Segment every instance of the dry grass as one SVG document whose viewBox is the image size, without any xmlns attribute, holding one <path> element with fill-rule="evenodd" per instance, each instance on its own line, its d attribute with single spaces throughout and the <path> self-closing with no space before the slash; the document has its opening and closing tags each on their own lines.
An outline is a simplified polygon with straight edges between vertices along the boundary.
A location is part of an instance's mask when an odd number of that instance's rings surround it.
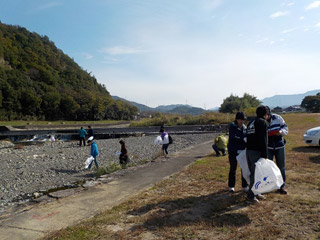
<svg viewBox="0 0 320 240">
<path fill-rule="evenodd" d="M 289 114 L 284 116 L 290 131 L 287 140 L 287 183 L 288 195 L 282 195 L 275 193 L 266 194 L 267 199 L 258 205 L 245 205 L 245 196 L 240 190 L 240 171 L 238 171 L 236 193 L 230 195 L 227 191 L 227 178 L 229 167 L 227 157 L 221 157 L 209 156 L 198 161 L 187 169 L 157 184 L 152 188 L 139 195 L 132 197 L 122 204 L 98 215 L 88 221 L 71 228 L 66 229 L 50 235 L 46 239 L 200 239 L 320 239 L 320 148 L 306 146 L 302 141 L 302 135 L 307 129 L 320 124 L 320 114 Z"/>
</svg>

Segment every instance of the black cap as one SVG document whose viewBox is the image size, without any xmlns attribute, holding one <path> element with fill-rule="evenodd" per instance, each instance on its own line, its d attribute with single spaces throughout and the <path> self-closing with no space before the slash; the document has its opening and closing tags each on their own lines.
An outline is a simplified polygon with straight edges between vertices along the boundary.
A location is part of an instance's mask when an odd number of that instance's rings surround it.
<svg viewBox="0 0 320 240">
<path fill-rule="evenodd" d="M 242 120 L 246 120 L 247 119 L 244 113 L 242 112 L 237 112 L 236 115 L 235 119 L 238 120 L 236 119 Z"/>
</svg>

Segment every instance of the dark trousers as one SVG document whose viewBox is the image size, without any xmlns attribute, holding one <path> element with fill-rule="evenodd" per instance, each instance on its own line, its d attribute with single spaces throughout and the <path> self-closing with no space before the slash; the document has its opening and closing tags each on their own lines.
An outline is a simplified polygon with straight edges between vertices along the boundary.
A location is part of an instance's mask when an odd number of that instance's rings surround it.
<svg viewBox="0 0 320 240">
<path fill-rule="evenodd" d="M 82 146 L 82 141 L 83 143 L 83 145 L 86 146 L 85 139 L 85 137 L 80 137 L 80 146 Z"/>
<path fill-rule="evenodd" d="M 283 188 L 285 185 L 286 178 L 285 167 L 285 161 L 286 163 L 285 156 L 285 147 L 278 149 L 268 149 L 268 159 L 273 160 L 273 156 L 274 158 L 275 156 L 276 164 L 278 167 L 280 169 L 284 184 L 280 187 Z"/>
<path fill-rule="evenodd" d="M 217 156 L 220 156 L 220 152 L 224 155 L 226 155 L 226 150 L 225 149 L 221 149 L 216 146 L 217 145 L 212 145 L 212 147 L 216 153 Z"/>
<path fill-rule="evenodd" d="M 253 150 L 248 150 L 247 148 L 246 152 L 248 165 L 250 172 L 250 180 L 249 191 L 247 195 L 247 196 L 249 199 L 253 199 L 254 198 L 254 194 L 251 190 L 254 184 L 255 178 L 254 179 L 255 171 L 255 164 L 261 157 L 261 152 Z"/>
<path fill-rule="evenodd" d="M 236 177 L 237 163 L 236 156 L 238 155 L 237 152 L 229 152 L 229 159 L 230 167 L 228 183 L 228 187 L 233 188 L 235 187 Z M 241 172 L 242 187 L 244 188 L 248 186 L 248 185 L 246 181 L 242 175 L 242 171 Z"/>
<path fill-rule="evenodd" d="M 167 155 L 168 153 L 168 148 L 169 144 L 164 144 L 162 145 L 162 149 Z"/>
</svg>

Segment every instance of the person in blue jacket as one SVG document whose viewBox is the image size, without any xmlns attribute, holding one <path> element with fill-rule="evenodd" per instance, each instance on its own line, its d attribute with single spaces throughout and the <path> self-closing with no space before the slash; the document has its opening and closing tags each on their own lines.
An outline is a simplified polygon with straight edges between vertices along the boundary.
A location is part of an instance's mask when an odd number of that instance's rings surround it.
<svg viewBox="0 0 320 240">
<path fill-rule="evenodd" d="M 228 148 L 229 158 L 230 168 L 228 182 L 229 192 L 233 193 L 235 190 L 236 174 L 237 164 L 237 160 L 236 158 L 238 154 L 246 148 L 246 144 L 245 140 L 246 136 L 246 127 L 244 123 L 246 121 L 246 117 L 244 113 L 242 112 L 237 112 L 235 117 L 235 121 L 233 122 L 229 125 L 229 137 Z M 249 190 L 248 185 L 241 173 L 242 179 L 242 187 L 244 192 L 247 192 Z"/>
<path fill-rule="evenodd" d="M 88 169 L 92 168 L 91 167 L 93 162 L 95 163 L 96 168 L 99 168 L 98 161 L 97 162 L 97 157 L 99 154 L 98 147 L 95 141 L 94 142 L 94 137 L 92 136 L 90 137 L 89 138 L 87 142 L 90 147 L 91 144 L 91 156 L 95 159 L 89 164 Z"/>
<path fill-rule="evenodd" d="M 80 142 L 79 144 L 81 148 L 82 145 L 82 141 L 84 146 L 86 145 L 85 140 L 86 134 L 87 136 L 87 132 L 82 126 L 79 131 L 79 136 Z"/>
</svg>

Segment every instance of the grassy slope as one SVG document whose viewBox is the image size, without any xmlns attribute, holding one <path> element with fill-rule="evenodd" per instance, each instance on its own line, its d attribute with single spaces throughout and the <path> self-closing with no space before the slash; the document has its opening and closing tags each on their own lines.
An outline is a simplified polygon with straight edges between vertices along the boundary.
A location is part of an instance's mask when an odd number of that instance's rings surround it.
<svg viewBox="0 0 320 240">
<path fill-rule="evenodd" d="M 244 203 L 245 196 L 240 190 L 240 170 L 237 178 L 236 193 L 230 194 L 226 191 L 229 166 L 227 157 L 218 158 L 212 155 L 198 161 L 187 169 L 157 184 L 151 189 L 129 199 L 122 204 L 89 220 L 78 225 L 49 235 L 47 239 L 201 239 L 320 239 L 320 148 L 306 146 L 302 141 L 302 134 L 309 128 L 314 127 L 320 124 L 320 114 L 289 114 L 284 116 L 289 128 L 289 134 L 287 138 L 287 183 L 288 195 L 282 195 L 275 193 L 266 194 L 267 199 L 258 205 L 249 206 Z"/>
</svg>

